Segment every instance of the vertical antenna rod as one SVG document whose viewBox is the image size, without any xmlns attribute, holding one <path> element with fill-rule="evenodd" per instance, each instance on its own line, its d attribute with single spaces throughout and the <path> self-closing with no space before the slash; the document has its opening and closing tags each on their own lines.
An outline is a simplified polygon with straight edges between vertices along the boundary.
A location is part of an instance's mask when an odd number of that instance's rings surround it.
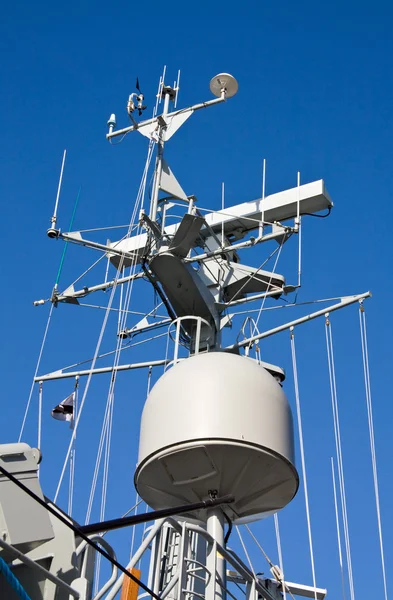
<svg viewBox="0 0 393 600">
<path fill-rule="evenodd" d="M 40 451 L 41 450 L 42 428 L 42 411 L 43 389 L 43 383 L 41 380 L 39 383 L 38 411 L 38 422 L 37 443 L 37 447 Z M 40 471 L 40 466 L 38 464 L 38 476 Z"/>
<path fill-rule="evenodd" d="M 302 258 L 302 241 L 301 228 L 300 205 L 300 171 L 298 171 L 297 176 L 297 216 L 295 220 L 295 227 L 297 228 L 298 234 L 298 287 L 302 286 L 301 285 L 301 280 L 302 264 L 301 266 Z"/>
<path fill-rule="evenodd" d="M 178 74 L 176 83 L 175 87 L 176 91 L 175 102 L 174 100 L 174 105 L 175 109 L 177 107 L 177 103 L 180 86 L 180 70 L 178 70 Z"/>
<path fill-rule="evenodd" d="M 221 210 L 224 211 L 225 205 L 225 184 L 226 183 L 222 182 L 221 199 L 222 207 L 221 205 Z M 223 249 L 225 245 L 224 242 L 224 220 L 223 218 L 222 222 L 221 241 L 221 245 Z"/>
<path fill-rule="evenodd" d="M 61 190 L 63 175 L 66 156 L 66 150 L 64 150 L 59 180 L 56 198 L 54 210 L 53 215 L 51 218 L 51 226 L 47 232 L 48 236 L 52 238 L 57 236 L 56 224 L 57 222 L 57 213 L 60 194 Z"/>
<path fill-rule="evenodd" d="M 264 158 L 263 161 L 262 182 L 262 205 L 261 218 L 261 222 L 259 228 L 259 237 L 262 237 L 264 230 L 264 202 L 265 196 L 266 174 L 266 158 Z"/>
</svg>

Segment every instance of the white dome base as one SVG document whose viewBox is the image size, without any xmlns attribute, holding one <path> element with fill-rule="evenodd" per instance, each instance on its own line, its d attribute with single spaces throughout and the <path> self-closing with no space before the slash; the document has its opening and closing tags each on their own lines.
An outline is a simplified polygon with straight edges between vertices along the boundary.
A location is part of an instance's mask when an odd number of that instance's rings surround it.
<svg viewBox="0 0 393 600">
<path fill-rule="evenodd" d="M 296 493 L 298 486 L 298 478 L 296 470 L 288 461 L 263 448 L 231 440 L 215 440 L 211 439 L 190 442 L 168 448 L 151 456 L 138 466 L 135 476 L 135 484 L 139 494 L 152 508 L 158 509 L 195 502 L 209 498 L 209 492 L 214 491 L 220 496 L 232 494 L 236 501 L 226 508 L 226 512 L 235 523 L 248 522 L 273 514 L 290 502 Z M 204 521 L 206 511 L 201 511 L 190 516 Z M 231 470 L 222 467 L 230 462 L 232 466 Z"/>
<path fill-rule="evenodd" d="M 161 377 L 151 391 L 146 401 L 142 416 L 139 452 L 139 462 L 135 475 L 135 484 L 140 496 L 155 509 L 195 502 L 208 498 L 211 491 L 220 495 L 233 494 L 236 500 L 229 509 L 235 521 L 256 519 L 280 509 L 293 499 L 298 487 L 298 477 L 294 464 L 293 433 L 292 415 L 285 395 L 280 385 L 261 365 L 249 358 L 223 352 L 211 352 L 198 355 L 180 362 Z"/>
</svg>

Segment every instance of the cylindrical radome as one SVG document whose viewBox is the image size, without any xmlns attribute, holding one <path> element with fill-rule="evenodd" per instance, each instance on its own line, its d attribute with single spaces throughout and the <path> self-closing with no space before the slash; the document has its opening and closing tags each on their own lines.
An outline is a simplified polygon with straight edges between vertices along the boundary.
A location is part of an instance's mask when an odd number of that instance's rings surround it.
<svg viewBox="0 0 393 600">
<path fill-rule="evenodd" d="M 258 362 L 246 357 L 224 352 L 212 352 L 197 355 L 180 362 L 161 377 L 150 392 L 144 407 L 141 424 L 139 451 L 139 462 L 135 475 L 135 486 L 145 502 L 155 509 L 178 505 L 208 498 L 211 492 L 219 495 L 232 494 L 235 499 L 228 513 L 237 522 L 251 521 L 279 510 L 292 500 L 298 488 L 298 475 L 294 465 L 293 425 L 291 411 L 286 397 L 279 383 Z M 197 517 L 204 519 L 201 512 Z"/>
</svg>

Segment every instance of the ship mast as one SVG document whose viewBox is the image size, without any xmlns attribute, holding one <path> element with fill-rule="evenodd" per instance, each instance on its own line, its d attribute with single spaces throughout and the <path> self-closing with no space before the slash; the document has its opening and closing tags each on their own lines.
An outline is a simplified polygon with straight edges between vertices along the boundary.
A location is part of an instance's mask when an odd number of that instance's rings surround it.
<svg viewBox="0 0 393 600">
<path fill-rule="evenodd" d="M 277 486 L 280 493 L 265 496 L 263 484 L 260 493 L 264 500 L 255 502 L 255 472 L 252 463 L 252 447 L 236 439 L 238 435 L 222 424 L 221 414 L 235 410 L 238 394 L 244 393 L 251 406 L 242 408 L 246 419 L 242 427 L 242 439 L 255 438 L 255 433 L 245 433 L 261 407 L 252 383 L 262 374 L 259 392 L 273 399 L 278 392 L 284 407 L 288 404 L 277 381 L 260 366 L 244 377 L 248 368 L 254 369 L 255 365 L 236 355 L 208 352 L 221 349 L 221 326 L 224 308 L 251 291 L 248 284 L 257 279 L 255 290 L 265 297 L 271 295 L 280 296 L 283 291 L 283 279 L 273 273 L 259 272 L 247 267 L 239 270 L 237 253 L 226 238 L 227 233 L 241 240 L 246 231 L 257 228 L 261 235 L 251 245 L 276 238 L 282 245 L 299 227 L 300 198 L 298 189 L 294 208 L 297 216 L 294 228 L 276 226 L 270 235 L 263 236 L 265 205 L 261 207 L 262 218 L 247 217 L 245 212 L 238 214 L 248 225 L 243 232 L 232 233 L 224 211 L 215 227 L 195 208 L 195 198 L 186 196 L 164 159 L 164 144 L 194 111 L 222 102 L 236 93 L 238 88 L 236 80 L 228 74 L 221 74 L 212 79 L 210 88 L 217 98 L 170 114 L 169 105 L 177 99 L 178 86 L 170 87 L 160 81 L 158 100 L 164 102 L 162 114 L 138 125 L 134 122 L 130 128 L 114 131 L 110 120 L 108 139 L 136 130 L 157 142 L 157 152 L 149 217 L 142 212 L 141 219 L 153 244 L 146 243 L 141 253 L 142 267 L 151 282 L 159 288 L 171 307 L 170 315 L 175 332 L 174 364 L 179 364 L 158 382 L 147 399 L 142 420 L 138 467 L 135 476 L 135 483 L 141 497 L 154 508 L 174 505 L 183 497 L 190 503 L 193 497 L 215 499 L 225 489 L 236 489 L 237 500 L 225 510 L 221 506 L 208 509 L 205 515 L 193 515 L 205 522 L 205 531 L 188 529 L 187 520 L 181 530 L 165 526 L 157 540 L 158 554 L 153 553 L 149 583 L 157 593 L 165 593 L 165 583 L 171 586 L 170 572 L 179 571 L 179 579 L 168 597 L 179 598 L 198 595 L 206 600 L 226 599 L 227 592 L 227 561 L 225 523 L 265 512 L 267 503 L 278 508 L 286 504 L 296 492 L 298 479 L 295 467 L 285 468 L 293 462 L 291 447 L 292 432 L 287 408 L 278 420 L 270 423 L 273 436 L 270 442 L 264 441 L 284 462 L 277 461 L 273 490 Z M 165 206 L 161 212 L 161 224 L 157 220 L 161 190 L 189 205 L 179 226 L 170 231 L 165 222 Z M 278 586 L 269 593 L 264 585 L 249 581 L 247 588 L 250 599 L 264 591 L 264 598 L 279 598 Z M 179 363 L 179 344 L 182 336 L 188 337 L 191 362 Z M 200 402 L 204 399 L 194 423 L 182 415 L 182 405 L 192 406 Z M 214 424 L 207 447 L 204 439 L 196 440 L 210 420 Z M 241 492 L 231 474 L 234 459 L 242 475 Z M 166 546 L 178 549 L 164 561 L 160 554 L 164 537 Z M 188 568 L 197 564 L 204 575 L 195 579 Z M 277 380 L 281 380 L 280 368 L 269 366 Z M 200 244 L 202 238 L 202 254 L 192 254 L 193 247 Z M 261 468 L 263 460 L 272 461 L 262 453 L 256 464 Z M 318 199 L 309 210 L 319 210 L 322 199 Z M 188 379 L 194 389 L 184 396 Z M 260 417 L 268 423 L 270 407 Z M 197 274 L 192 265 L 196 260 L 202 273 Z M 209 382 L 204 391 L 200 386 L 200 380 Z M 219 396 L 214 381 L 218 373 Z M 326 197 L 321 204 L 329 206 L 331 201 Z M 222 378 L 227 367 L 231 373 L 226 374 L 227 383 Z M 130 251 L 127 242 L 122 249 Z M 160 399 L 158 406 L 155 400 L 157 394 Z M 206 577 L 206 586 L 201 583 Z"/>
<path fill-rule="evenodd" d="M 90 369 L 71 371 L 67 368 L 34 377 L 41 390 L 47 381 L 83 377 L 109 373 L 114 381 L 118 372 L 127 370 L 165 368 L 164 374 L 148 392 L 140 427 L 139 457 L 134 476 L 136 491 L 153 512 L 78 527 L 61 513 L 61 528 L 55 519 L 60 510 L 52 503 L 47 512 L 37 476 L 40 453 L 25 444 L 1 446 L 0 471 L 7 485 L 24 476 L 25 462 L 29 461 L 33 491 L 25 495 L 24 484 L 19 483 L 21 524 L 14 517 L 15 498 L 11 493 L 2 504 L 5 520 L 4 530 L 11 529 L 15 548 L 4 540 L 0 546 L 12 556 L 23 557 L 19 548 L 27 548 L 26 580 L 34 588 L 38 575 L 46 580 L 44 593 L 47 600 L 72 597 L 91 600 L 94 559 L 88 543 L 117 567 L 112 547 L 98 533 L 155 519 L 120 577 L 114 572 L 95 597 L 114 600 L 123 588 L 122 600 L 135 600 L 137 587 L 126 587 L 131 580 L 155 600 L 225 600 L 233 596 L 230 586 L 240 586 L 247 600 L 280 600 L 286 594 L 324 600 L 326 589 L 285 582 L 283 573 L 271 563 L 272 578 L 262 577 L 226 546 L 232 528 L 278 512 L 294 498 L 300 480 L 295 466 L 292 415 L 283 387 L 284 369 L 262 361 L 258 352 L 252 358 L 250 350 L 258 341 L 285 330 L 293 331 L 296 326 L 355 303 L 362 303 L 371 293 L 336 298 L 328 307 L 260 332 L 257 323 L 267 297 L 278 299 L 295 291 L 300 285 L 300 259 L 297 283 L 290 286 L 276 268 L 282 248 L 291 237 L 300 234 L 301 216 L 330 211 L 333 205 L 322 180 L 300 185 L 285 191 L 265 196 L 265 170 L 262 198 L 213 211 L 200 208 L 194 195 L 186 194 L 164 157 L 165 144 L 196 111 L 225 102 L 239 91 L 236 78 L 224 72 L 212 78 L 209 88 L 216 98 L 178 110 L 179 76 L 172 87 L 165 84 L 165 71 L 159 82 L 157 101 L 152 117 L 138 122 L 146 108 L 138 80 L 126 106 L 131 125 L 116 130 L 116 115 L 109 116 L 107 138 L 110 143 L 135 131 L 149 139 L 149 156 L 144 175 L 148 170 L 155 145 L 156 153 L 149 214 L 136 203 L 128 233 L 118 241 L 105 243 L 89 240 L 80 231 L 62 232 L 57 226 L 57 212 L 65 158 L 64 154 L 55 206 L 47 236 L 91 248 L 103 253 L 117 270 L 115 279 L 75 289 L 74 283 L 60 293 L 56 285 L 50 299 L 52 307 L 64 303 L 78 304 L 85 296 L 109 289 L 113 298 L 116 286 L 132 285 L 143 278 L 149 281 L 169 314 L 152 323 L 147 321 L 158 305 L 130 328 L 125 327 L 128 305 L 121 303 L 119 312 L 125 314 L 117 339 L 118 357 L 124 340 L 160 327 L 168 328 L 166 355 L 146 361 L 95 368 L 100 340 Z M 235 307 L 262 300 L 256 321 L 248 314 L 234 342 L 224 345 L 222 332 L 237 315 Z M 239 252 L 272 241 L 278 243 L 274 252 L 257 268 L 241 263 Z M 28 543 L 20 533 L 37 501 L 41 508 Z M 150 553 L 148 584 L 142 583 L 137 567 L 144 555 Z M 47 571 L 37 564 L 44 554 L 63 558 Z M 167 214 L 173 204 L 182 208 L 181 222 L 169 223 Z M 87 390 L 87 383 L 70 443 L 72 449 Z M 264 271 L 264 265 L 274 255 L 274 270 Z M 65 580 L 61 575 L 66 559 L 70 564 Z M 15 478 L 6 468 L 11 456 Z M 58 486 L 58 491 L 66 468 L 67 456 Z M 86 535 L 96 536 L 93 543 Z"/>
<path fill-rule="evenodd" d="M 163 84 L 160 92 L 164 99 L 164 105 L 162 114 L 160 119 L 157 120 L 157 124 L 158 128 L 157 133 L 157 154 L 153 187 L 150 212 L 149 216 L 152 221 L 156 221 L 161 178 L 162 172 L 166 129 L 167 127 L 166 120 L 169 110 L 169 103 L 175 99 L 177 90 Z"/>
</svg>

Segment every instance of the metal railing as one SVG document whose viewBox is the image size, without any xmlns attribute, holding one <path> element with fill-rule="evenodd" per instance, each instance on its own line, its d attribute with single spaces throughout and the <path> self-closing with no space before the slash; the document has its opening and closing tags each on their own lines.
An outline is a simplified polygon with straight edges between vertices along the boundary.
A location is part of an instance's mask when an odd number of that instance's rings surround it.
<svg viewBox="0 0 393 600">
<path fill-rule="evenodd" d="M 76 549 L 75 554 L 77 558 L 81 557 L 81 577 L 85 579 L 87 575 L 88 568 L 90 557 L 90 553 L 95 554 L 95 551 L 84 539 Z M 104 584 L 93 598 L 93 600 L 100 600 L 104 595 L 115 583 L 118 577 L 118 570 L 116 565 L 112 563 L 112 569 L 110 577 Z M 90 539 L 101 545 L 112 558 L 116 560 L 116 556 L 114 551 L 110 544 L 100 535 L 90 535 Z"/>
<path fill-rule="evenodd" d="M 202 526 L 187 522 L 179 522 L 172 518 L 168 518 L 156 522 L 135 553 L 126 568 L 131 569 L 139 562 L 144 554 L 150 549 L 151 553 L 150 560 L 149 587 L 164 600 L 169 597 L 178 600 L 205 600 L 207 587 L 209 590 L 209 597 L 226 597 L 237 598 L 225 583 L 219 580 L 216 573 L 208 569 L 204 563 L 195 556 L 195 546 L 204 540 L 206 551 L 211 551 L 216 558 L 224 559 L 236 575 L 229 577 L 229 582 L 235 579 L 244 587 L 244 597 L 248 600 L 257 600 L 261 598 L 268 600 L 278 600 L 281 596 L 279 589 L 279 584 L 275 583 L 267 588 L 263 583 L 247 566 L 235 552 L 224 547 L 215 540 Z M 176 566 L 168 582 L 160 589 L 163 549 L 163 533 L 169 526 L 178 536 L 178 546 L 179 552 Z M 124 576 L 122 574 L 117 580 L 108 594 L 105 600 L 114 600 L 121 588 Z M 141 593 L 139 599 L 146 595 Z"/>
<path fill-rule="evenodd" d="M 177 318 L 168 326 L 168 335 L 174 344 L 173 359 L 166 364 L 166 369 L 178 363 L 181 358 L 179 352 L 181 347 L 187 348 L 187 356 L 199 354 L 201 352 L 209 351 L 213 336 L 213 332 L 211 326 L 206 320 L 201 317 L 193 315 L 186 315 Z"/>
</svg>

